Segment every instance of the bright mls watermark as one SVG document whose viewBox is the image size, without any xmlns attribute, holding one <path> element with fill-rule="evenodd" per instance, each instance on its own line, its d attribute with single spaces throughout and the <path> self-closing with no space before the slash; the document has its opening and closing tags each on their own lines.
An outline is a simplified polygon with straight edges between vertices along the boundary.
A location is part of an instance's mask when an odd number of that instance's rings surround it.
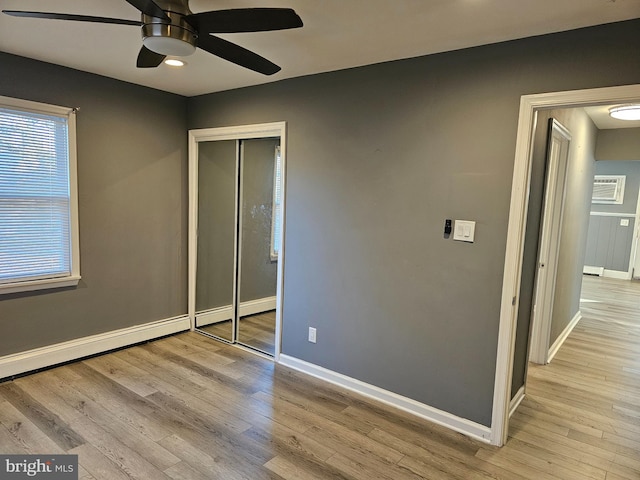
<svg viewBox="0 0 640 480">
<path fill-rule="evenodd" d="M 78 455 L 0 455 L 0 480 L 42 479 L 55 480 L 78 480 Z"/>
</svg>

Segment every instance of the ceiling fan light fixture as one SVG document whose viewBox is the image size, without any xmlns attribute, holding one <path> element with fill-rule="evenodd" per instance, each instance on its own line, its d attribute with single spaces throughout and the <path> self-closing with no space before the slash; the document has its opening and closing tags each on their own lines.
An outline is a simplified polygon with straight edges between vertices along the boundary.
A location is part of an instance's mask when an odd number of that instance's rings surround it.
<svg viewBox="0 0 640 480">
<path fill-rule="evenodd" d="M 172 23 L 168 23 L 161 19 L 144 15 L 142 17 L 143 22 L 142 31 L 143 45 L 148 49 L 161 55 L 182 57 L 191 55 L 196 51 L 197 36 L 197 32 L 185 21 L 183 16 L 172 12 L 167 12 Z"/>
<path fill-rule="evenodd" d="M 621 120 L 632 121 L 640 121 L 640 105 L 627 105 L 623 106 L 614 107 L 609 109 L 609 115 L 613 118 Z"/>
<path fill-rule="evenodd" d="M 163 55 L 172 56 L 188 56 L 193 54 L 196 49 L 195 45 L 181 39 L 169 37 L 155 36 L 150 36 L 143 39 L 143 43 L 145 47 L 152 51 Z"/>
</svg>

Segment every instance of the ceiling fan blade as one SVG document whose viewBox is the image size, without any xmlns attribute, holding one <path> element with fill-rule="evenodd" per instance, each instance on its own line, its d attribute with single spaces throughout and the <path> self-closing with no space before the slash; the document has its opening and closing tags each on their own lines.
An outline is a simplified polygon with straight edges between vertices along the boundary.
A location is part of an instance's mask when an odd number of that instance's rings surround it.
<svg viewBox="0 0 640 480">
<path fill-rule="evenodd" d="M 231 33 L 269 31 L 303 27 L 303 22 L 293 9 L 285 8 L 244 8 L 242 9 L 232 9 L 204 12 L 186 16 L 185 20 L 201 33 Z"/>
<path fill-rule="evenodd" d="M 198 47 L 214 55 L 241 66 L 265 75 L 271 75 L 276 73 L 282 69 L 279 66 L 262 57 L 259 55 L 233 43 L 211 35 L 203 34 L 198 39 Z"/>
<path fill-rule="evenodd" d="M 143 24 L 139 21 L 101 17 L 55 13 L 43 12 L 20 11 L 10 10 L 2 10 L 5 14 L 17 17 L 42 18 L 47 19 L 65 20 L 87 22 L 102 23 L 127 25 L 140 26 Z"/>
<path fill-rule="evenodd" d="M 137 62 L 136 66 L 139 68 L 154 68 L 160 65 L 166 57 L 165 55 L 159 54 L 150 50 L 143 45 L 137 57 Z"/>
<path fill-rule="evenodd" d="M 161 7 L 156 4 L 153 0 L 126 0 L 127 2 L 146 15 L 170 21 L 169 17 L 167 15 Z"/>
</svg>

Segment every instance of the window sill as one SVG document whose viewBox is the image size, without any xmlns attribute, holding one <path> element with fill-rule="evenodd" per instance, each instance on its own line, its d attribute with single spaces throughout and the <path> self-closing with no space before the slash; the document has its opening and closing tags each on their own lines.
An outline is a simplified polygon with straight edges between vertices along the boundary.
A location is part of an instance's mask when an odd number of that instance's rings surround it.
<svg viewBox="0 0 640 480">
<path fill-rule="evenodd" d="M 47 289 L 77 286 L 81 278 L 78 274 L 77 276 L 71 276 L 58 278 L 44 279 L 4 284 L 0 284 L 0 295 L 7 294 L 24 292 Z"/>
</svg>

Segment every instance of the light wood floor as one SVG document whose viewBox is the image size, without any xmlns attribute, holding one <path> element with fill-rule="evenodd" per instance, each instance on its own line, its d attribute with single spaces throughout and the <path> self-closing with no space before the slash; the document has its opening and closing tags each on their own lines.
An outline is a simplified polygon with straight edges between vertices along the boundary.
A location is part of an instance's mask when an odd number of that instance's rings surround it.
<svg viewBox="0 0 640 480">
<path fill-rule="evenodd" d="M 640 479 L 640 283 L 584 275 L 580 307 L 583 317 L 549 365 L 543 366 L 530 364 L 527 385 L 527 397 L 512 418 L 509 443 L 492 457 L 501 461 L 520 461 L 524 451 L 537 458 L 536 462 L 526 459 L 527 463 L 540 469 L 542 478 Z"/>
<path fill-rule="evenodd" d="M 234 347 L 219 343 L 194 333 L 185 333 L 0 384 L 0 453 L 77 453 L 83 479 L 219 479 L 223 480 L 420 479 L 602 479 L 640 479 L 640 342 L 637 317 L 640 302 L 616 285 L 619 298 L 629 303 L 623 307 L 592 303 L 584 309 L 585 316 L 550 366 L 530 369 L 528 396 L 512 419 L 510 440 L 502 449 L 493 448 L 295 372 Z"/>
</svg>

